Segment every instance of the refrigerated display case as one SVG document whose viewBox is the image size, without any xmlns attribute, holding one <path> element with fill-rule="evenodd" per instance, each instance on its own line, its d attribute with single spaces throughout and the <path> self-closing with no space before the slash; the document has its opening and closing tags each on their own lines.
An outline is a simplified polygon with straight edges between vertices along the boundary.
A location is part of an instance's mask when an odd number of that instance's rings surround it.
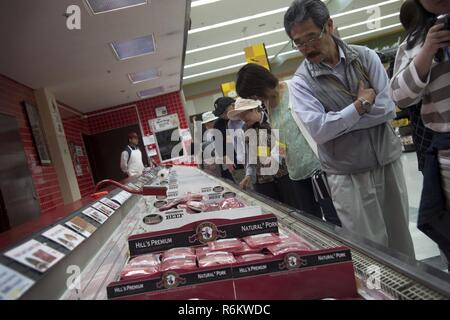
<svg viewBox="0 0 450 320">
<path fill-rule="evenodd" d="M 64 218 L 5 248 L 0 257 L 0 290 L 3 294 L 2 298 L 19 299 L 88 299 L 93 300 L 118 299 L 291 299 L 450 299 L 450 276 L 419 262 L 405 257 L 310 216 L 250 191 L 244 191 L 222 179 L 211 176 L 195 167 L 175 166 L 168 169 L 156 168 L 126 185 L 133 189 L 167 187 L 167 196 L 138 195 L 116 188 L 103 198 L 92 201 Z M 240 257 L 233 263 L 220 268 L 203 265 L 192 271 L 161 272 L 138 278 L 121 278 L 124 268 L 131 258 L 154 253 L 158 254 L 174 247 L 192 247 L 204 252 L 213 233 L 214 240 L 243 239 L 247 236 L 286 233 L 295 234 L 313 249 L 292 251 L 282 255 L 272 255 L 266 251 L 252 251 L 253 254 L 267 254 L 261 260 L 244 261 Z M 63 225 L 84 238 L 69 247 L 42 235 Z M 105 215 L 105 221 L 94 219 L 83 211 L 99 208 L 99 202 L 110 209 L 99 213 Z M 220 201 L 235 198 L 242 206 L 218 210 Z M 43 258 L 52 260 L 44 271 L 32 266 L 31 259 L 44 263 Z M 189 203 L 178 200 L 194 194 L 202 197 Z M 161 207 L 175 203 L 174 207 L 161 211 Z M 51 258 L 53 251 L 59 252 L 62 256 Z M 266 223 L 268 228 L 257 227 Z"/>
</svg>

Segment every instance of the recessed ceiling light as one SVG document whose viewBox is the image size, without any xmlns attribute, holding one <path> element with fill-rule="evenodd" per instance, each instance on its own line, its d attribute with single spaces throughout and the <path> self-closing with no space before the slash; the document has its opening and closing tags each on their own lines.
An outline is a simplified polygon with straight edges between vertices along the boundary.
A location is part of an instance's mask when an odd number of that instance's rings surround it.
<svg viewBox="0 0 450 320">
<path fill-rule="evenodd" d="M 145 36 L 136 38 L 131 40 L 119 41 L 111 43 L 114 52 L 119 60 L 124 60 L 141 56 L 150 54 L 155 53 L 156 47 L 154 39 L 153 34 Z"/>
<path fill-rule="evenodd" d="M 194 1 L 191 3 L 191 7 L 196 7 L 209 4 L 221 1 L 222 0 L 196 0 L 198 1 Z"/>
<path fill-rule="evenodd" d="M 129 73 L 128 76 L 131 82 L 134 84 L 159 78 L 161 74 L 160 70 L 156 68 L 151 68 L 146 70 L 138 72 L 133 73 Z"/>
<path fill-rule="evenodd" d="M 164 92 L 164 88 L 161 86 L 159 87 L 153 88 L 140 91 L 137 94 L 140 99 L 141 97 L 141 99 L 155 96 Z"/>
<path fill-rule="evenodd" d="M 133 7 L 147 4 L 150 0 L 97 0 L 86 0 L 87 5 L 93 14 L 99 14 L 114 11 L 125 9 Z"/>
</svg>

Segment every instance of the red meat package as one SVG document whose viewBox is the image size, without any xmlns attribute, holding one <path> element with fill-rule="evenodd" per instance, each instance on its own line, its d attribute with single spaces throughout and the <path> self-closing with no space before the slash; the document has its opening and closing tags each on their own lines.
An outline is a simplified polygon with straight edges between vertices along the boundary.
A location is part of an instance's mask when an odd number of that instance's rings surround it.
<svg viewBox="0 0 450 320">
<path fill-rule="evenodd" d="M 196 259 L 196 257 L 188 257 L 184 258 L 176 257 L 176 259 L 174 255 L 174 257 L 163 260 L 163 261 L 160 266 L 160 271 L 163 272 L 173 270 L 192 270 L 197 268 Z"/>
<path fill-rule="evenodd" d="M 219 203 L 220 209 L 221 210 L 233 209 L 238 208 L 245 207 L 245 205 L 241 202 L 235 198 L 233 197 L 234 198 L 229 198 L 224 200 Z"/>
<path fill-rule="evenodd" d="M 237 257 L 236 259 L 238 263 L 243 262 L 248 262 L 260 260 L 267 258 L 269 256 L 264 254 L 259 253 L 257 254 L 248 254 Z"/>
<path fill-rule="evenodd" d="M 203 256 L 198 258 L 198 261 L 199 267 L 209 267 L 213 266 L 226 265 L 236 263 L 236 259 L 234 257 L 232 253 L 226 252 L 211 252 L 207 253 Z"/>
<path fill-rule="evenodd" d="M 169 202 L 160 208 L 158 209 L 161 211 L 166 211 L 177 207 L 182 204 L 185 204 L 191 201 L 199 201 L 203 200 L 203 195 L 195 194 L 187 194 L 186 196 L 179 198 L 173 200 Z"/>
<path fill-rule="evenodd" d="M 194 258 L 196 257 L 194 248 L 184 247 L 179 247 L 181 248 L 176 248 L 170 249 L 164 252 L 163 255 L 162 260 L 163 262 L 169 259 L 171 260 L 176 259 L 190 258 Z"/>
<path fill-rule="evenodd" d="M 205 255 L 207 253 L 212 252 L 208 246 L 204 246 L 206 247 L 202 247 L 196 248 L 195 252 L 197 257 Z"/>
<path fill-rule="evenodd" d="M 233 239 L 223 239 L 208 243 L 208 246 L 211 251 L 224 251 L 231 252 L 240 251 L 242 248 L 242 243 L 239 239 L 235 238 L 231 238 Z"/>
<path fill-rule="evenodd" d="M 262 234 L 250 236 L 243 238 L 243 240 L 247 243 L 250 248 L 255 248 L 253 249 L 260 248 L 258 249 L 266 248 L 271 245 L 277 244 L 281 242 L 280 238 L 278 235 L 270 233 L 266 233 L 268 234 Z"/>
<path fill-rule="evenodd" d="M 288 239 L 278 244 L 273 245 L 266 248 L 270 251 L 268 252 L 272 253 L 275 256 L 284 254 L 289 252 L 298 251 L 310 251 L 314 250 L 312 247 L 305 242 L 295 242 L 290 239 Z"/>
<path fill-rule="evenodd" d="M 257 248 L 250 248 L 247 243 L 241 241 L 242 245 L 242 248 L 239 250 L 232 252 L 236 255 L 240 255 L 251 254 L 260 253 L 261 251 L 261 249 Z"/>
<path fill-rule="evenodd" d="M 129 261 L 127 265 L 127 266 L 134 267 L 155 267 L 159 265 L 160 263 L 159 255 L 149 254 L 145 254 L 147 255 L 142 255 L 134 258 Z"/>
<path fill-rule="evenodd" d="M 120 276 L 120 280 L 134 280 L 146 277 L 151 276 L 160 272 L 158 267 L 137 267 L 127 266 L 121 271 Z"/>
</svg>

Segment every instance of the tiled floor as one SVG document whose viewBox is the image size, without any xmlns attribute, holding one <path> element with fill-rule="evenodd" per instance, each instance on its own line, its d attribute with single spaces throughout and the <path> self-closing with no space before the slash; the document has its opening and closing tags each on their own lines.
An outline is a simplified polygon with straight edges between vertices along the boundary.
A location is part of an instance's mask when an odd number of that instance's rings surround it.
<svg viewBox="0 0 450 320">
<path fill-rule="evenodd" d="M 416 259 L 430 264 L 442 270 L 446 269 L 445 265 L 440 257 L 440 252 L 436 244 L 418 229 L 417 228 L 417 220 L 423 181 L 422 175 L 418 170 L 416 153 L 404 153 L 402 157 L 403 166 L 408 193 L 410 208 L 410 229 L 414 244 L 416 255 Z"/>
</svg>

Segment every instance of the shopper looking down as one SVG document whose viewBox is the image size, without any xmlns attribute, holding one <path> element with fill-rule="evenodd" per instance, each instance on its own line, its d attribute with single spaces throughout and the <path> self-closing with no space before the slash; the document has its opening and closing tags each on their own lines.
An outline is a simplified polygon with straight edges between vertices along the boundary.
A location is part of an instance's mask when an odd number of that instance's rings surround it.
<svg viewBox="0 0 450 320">
<path fill-rule="evenodd" d="M 243 98 L 261 100 L 267 108 L 271 126 L 272 129 L 278 129 L 280 134 L 279 146 L 280 152 L 286 160 L 287 167 L 293 188 L 294 198 L 296 208 L 310 214 L 314 215 L 322 220 L 323 215 L 326 220 L 337 225 L 341 225 L 331 200 L 329 197 L 319 204 L 316 200 L 316 196 L 313 189 L 313 184 L 312 177 L 313 173 L 320 169 L 320 163 L 310 144 L 315 142 L 312 141 L 308 142 L 296 122 L 293 116 L 290 95 L 289 81 L 281 82 L 267 69 L 257 64 L 248 64 L 239 70 L 236 83 L 236 89 L 239 96 Z"/>
<path fill-rule="evenodd" d="M 271 129 L 266 112 L 263 109 L 262 102 L 257 100 L 237 98 L 234 110 L 228 111 L 228 118 L 232 120 L 242 120 L 245 124 L 246 134 L 253 129 L 255 140 L 255 145 L 246 139 L 246 153 L 248 159 L 246 169 L 246 177 L 241 183 L 242 189 L 248 189 L 252 182 L 255 191 L 271 198 L 289 205 L 293 206 L 292 193 L 292 186 L 289 177 L 285 161 L 282 157 L 274 157 L 272 150 L 276 140 Z M 256 157 L 256 163 L 252 162 Z M 275 169 L 272 172 L 271 168 Z"/>
<path fill-rule="evenodd" d="M 292 78 L 293 98 L 293 108 L 317 144 L 322 168 L 326 173 L 334 204 L 343 227 L 348 230 L 382 245 L 395 249 L 414 258 L 414 250 L 409 228 L 409 209 L 407 191 L 400 159 L 402 152 L 401 143 L 388 122 L 396 117 L 394 104 L 389 96 L 389 81 L 385 70 L 376 52 L 365 47 L 349 45 L 333 34 L 334 23 L 325 4 L 319 0 L 298 0 L 293 2 L 285 15 L 284 23 L 287 34 L 291 38 L 293 46 L 302 52 L 306 58 Z"/>
</svg>

